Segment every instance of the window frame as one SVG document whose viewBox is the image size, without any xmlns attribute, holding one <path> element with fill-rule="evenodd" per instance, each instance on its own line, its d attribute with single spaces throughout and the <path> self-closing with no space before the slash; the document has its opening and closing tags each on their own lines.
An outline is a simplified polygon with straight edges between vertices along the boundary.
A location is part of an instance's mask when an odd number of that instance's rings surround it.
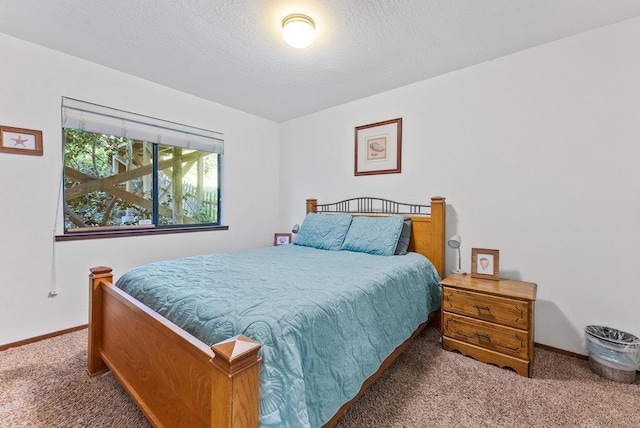
<svg viewBox="0 0 640 428">
<path fill-rule="evenodd" d="M 222 225 L 222 210 L 221 201 L 224 142 L 221 138 L 222 134 L 215 132 L 128 112 L 73 99 L 62 97 L 62 146 L 63 168 L 60 192 L 61 202 L 65 204 L 66 150 L 65 129 L 73 129 L 88 133 L 126 138 L 131 140 L 142 141 L 153 145 L 152 173 L 151 219 L 152 223 L 148 225 L 114 225 L 67 229 L 66 214 L 63 212 L 63 234 L 55 234 L 55 241 L 64 241 L 180 233 L 225 230 L 229 227 Z M 161 224 L 159 213 L 160 203 L 158 195 L 159 191 L 158 179 L 160 160 L 158 147 L 171 148 L 179 147 L 217 155 L 216 168 L 217 182 L 215 200 L 217 222 L 186 224 Z M 123 135 L 116 135 L 113 131 L 113 119 L 123 121 L 121 128 Z M 127 135 L 127 124 L 134 126 L 134 134 L 147 137 L 143 139 Z M 149 141 L 149 137 L 154 131 L 158 133 L 156 141 Z M 101 121 L 104 117 L 106 127 L 101 131 Z M 87 118 L 91 129 L 85 129 Z M 189 130 L 194 130 L 193 135 Z"/>
<path fill-rule="evenodd" d="M 82 232 L 74 232 L 55 236 L 55 242 L 97 239 L 125 237 L 138 236 L 143 236 L 168 234 L 213 231 L 227 230 L 230 228 L 225 225 L 198 225 L 183 227 L 177 225 L 173 227 L 149 228 L 127 228 L 125 226 L 117 230 L 101 230 Z"/>
</svg>

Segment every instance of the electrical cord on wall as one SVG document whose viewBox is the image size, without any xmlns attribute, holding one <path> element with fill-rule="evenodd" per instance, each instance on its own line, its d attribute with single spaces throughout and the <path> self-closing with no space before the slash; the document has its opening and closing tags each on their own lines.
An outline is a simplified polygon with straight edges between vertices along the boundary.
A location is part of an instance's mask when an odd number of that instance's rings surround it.
<svg viewBox="0 0 640 428">
<path fill-rule="evenodd" d="M 55 243 L 56 229 L 57 221 L 60 209 L 62 192 L 63 179 L 64 175 L 63 171 L 61 171 L 59 184 L 58 189 L 57 200 L 56 213 L 55 213 L 52 231 L 52 246 L 51 269 L 50 290 L 48 296 L 50 298 L 57 296 L 59 292 L 57 285 L 56 264 L 56 254 Z"/>
</svg>

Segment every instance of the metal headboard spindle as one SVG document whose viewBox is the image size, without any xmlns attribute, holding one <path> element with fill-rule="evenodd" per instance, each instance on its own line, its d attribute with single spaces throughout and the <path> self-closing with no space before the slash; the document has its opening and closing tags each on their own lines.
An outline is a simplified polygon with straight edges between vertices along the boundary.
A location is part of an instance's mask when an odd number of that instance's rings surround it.
<svg viewBox="0 0 640 428">
<path fill-rule="evenodd" d="M 357 197 L 333 203 L 321 204 L 317 204 L 317 212 L 334 213 L 369 213 L 409 215 L 431 215 L 431 205 L 427 205 L 400 203 L 386 199 L 367 197 Z"/>
</svg>

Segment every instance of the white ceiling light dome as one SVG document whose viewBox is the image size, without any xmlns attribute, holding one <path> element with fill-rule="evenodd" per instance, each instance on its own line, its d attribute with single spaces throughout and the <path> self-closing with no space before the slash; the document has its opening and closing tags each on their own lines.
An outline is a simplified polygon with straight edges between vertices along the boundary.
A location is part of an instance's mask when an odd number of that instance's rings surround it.
<svg viewBox="0 0 640 428">
<path fill-rule="evenodd" d="M 286 43 L 295 48 L 305 48 L 311 45 L 315 38 L 315 22 L 307 15 L 295 13 L 297 14 L 291 14 L 285 17 L 282 22 L 282 35 Z"/>
</svg>

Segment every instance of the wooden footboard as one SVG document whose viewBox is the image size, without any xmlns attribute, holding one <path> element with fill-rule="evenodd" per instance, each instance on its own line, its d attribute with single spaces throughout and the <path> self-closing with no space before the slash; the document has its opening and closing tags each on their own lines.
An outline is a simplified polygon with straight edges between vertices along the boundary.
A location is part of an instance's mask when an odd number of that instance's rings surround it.
<svg viewBox="0 0 640 428">
<path fill-rule="evenodd" d="M 112 285 L 113 279 L 110 267 L 91 268 L 88 363 L 87 370 L 92 377 L 110 369 L 154 426 L 161 427 L 258 427 L 259 351 L 260 345 L 245 336 L 238 336 L 210 347 Z"/>
</svg>

